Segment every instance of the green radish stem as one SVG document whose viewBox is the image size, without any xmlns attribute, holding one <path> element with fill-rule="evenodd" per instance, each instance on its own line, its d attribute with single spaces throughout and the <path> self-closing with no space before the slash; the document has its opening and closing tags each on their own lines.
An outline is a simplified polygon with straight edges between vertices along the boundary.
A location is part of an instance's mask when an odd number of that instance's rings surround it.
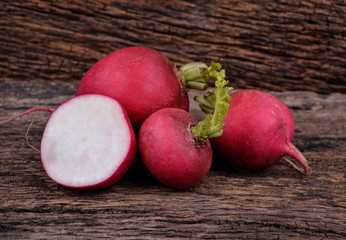
<svg viewBox="0 0 346 240">
<path fill-rule="evenodd" d="M 221 65 L 217 63 L 212 62 L 210 66 L 207 66 L 205 63 L 201 62 L 193 62 L 184 65 L 179 69 L 178 74 L 178 75 L 182 82 L 182 85 L 187 88 L 203 91 L 207 89 L 210 79 L 216 77 L 215 72 L 219 72 L 221 68 Z M 223 73 L 224 75 L 224 70 Z"/>
<path fill-rule="evenodd" d="M 203 107 L 205 103 L 206 108 L 211 110 L 205 115 L 205 119 L 201 121 L 195 126 L 191 128 L 192 133 L 194 134 L 194 138 L 197 146 L 202 146 L 207 139 L 221 136 L 225 125 L 223 121 L 228 113 L 229 103 L 226 102 L 227 98 L 230 103 L 231 99 L 228 93 L 233 87 L 227 87 L 228 82 L 225 78 L 225 70 L 221 69 L 221 65 L 217 63 L 212 63 L 210 69 L 207 74 L 209 78 L 216 78 L 215 87 L 209 94 L 210 98 L 214 98 L 214 101 L 205 100 L 204 104 L 201 104 Z M 195 97 L 198 99 L 203 102 L 203 98 Z"/>
</svg>

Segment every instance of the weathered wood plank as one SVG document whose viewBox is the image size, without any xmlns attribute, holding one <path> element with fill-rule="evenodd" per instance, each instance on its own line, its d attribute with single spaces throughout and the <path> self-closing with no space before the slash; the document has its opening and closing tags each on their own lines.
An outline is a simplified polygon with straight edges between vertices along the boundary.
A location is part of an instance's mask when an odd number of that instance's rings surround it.
<svg viewBox="0 0 346 240">
<path fill-rule="evenodd" d="M 135 1 L 111 1 L 107 0 L 91 1 L 44 1 L 34 0 L 24 1 L 0 1 L 0 80 L 50 80 L 79 81 L 83 75 L 98 59 L 119 48 L 135 45 L 141 45 L 154 48 L 162 52 L 174 63 L 178 65 L 192 61 L 220 61 L 225 67 L 236 88 L 259 88 L 273 91 L 292 90 L 306 90 L 323 93 L 338 92 L 346 93 L 346 26 L 345 22 L 346 8 L 346 1 L 324 0 L 273 1 L 269 0 L 257 1 L 188 1 L 177 0 L 171 1 L 145 0 Z"/>
<path fill-rule="evenodd" d="M 0 239 L 97 239 L 101 238 L 132 239 L 322 239 L 344 239 L 346 235 L 346 224 L 345 220 L 346 208 L 345 186 L 346 134 L 345 124 L 346 112 L 346 95 L 342 94 L 321 95 L 310 92 L 272 92 L 291 108 L 296 120 L 296 133 L 293 141 L 309 160 L 313 173 L 307 176 L 300 175 L 282 161 L 266 170 L 255 173 L 240 173 L 215 160 L 212 169 L 202 182 L 193 188 L 183 191 L 177 191 L 166 187 L 154 179 L 138 161 L 120 181 L 107 189 L 95 191 L 73 191 L 57 185 L 48 178 L 42 167 L 39 154 L 26 145 L 24 135 L 33 117 L 34 123 L 29 136 L 31 144 L 38 147 L 48 113 L 34 113 L 0 127 Z M 56 106 L 74 95 L 77 86 L 76 82 L 38 81 L 2 81 L 0 85 L 0 121 L 35 105 Z M 196 114 L 196 104 L 192 104 L 192 112 Z"/>
</svg>

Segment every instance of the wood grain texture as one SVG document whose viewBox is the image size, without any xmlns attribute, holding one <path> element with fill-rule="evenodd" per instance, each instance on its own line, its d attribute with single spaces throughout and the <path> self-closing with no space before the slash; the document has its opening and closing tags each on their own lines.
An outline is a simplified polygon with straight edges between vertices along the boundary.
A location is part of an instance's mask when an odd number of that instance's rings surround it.
<svg viewBox="0 0 346 240">
<path fill-rule="evenodd" d="M 179 65 L 192 61 L 218 61 L 225 66 L 229 77 L 236 88 L 258 88 L 272 91 L 295 90 L 307 90 L 320 93 L 346 92 L 346 26 L 345 22 L 346 4 L 344 0 L 305 0 L 289 1 L 285 0 L 275 1 L 268 0 L 258 1 L 249 0 L 245 1 L 232 0 L 212 1 L 184 1 L 180 0 L 166 1 L 149 0 L 129 1 L 112 1 L 108 0 L 88 1 L 66 1 L 13 0 L 0 2 L 0 81 L 7 80 L 79 81 L 84 74 L 97 60 L 116 49 L 136 45 L 151 47 L 163 53 L 175 64 Z"/>
<path fill-rule="evenodd" d="M 39 147 L 42 133 L 49 114 L 37 112 L 7 124 L 0 126 L 0 239 L 175 239 L 346 239 L 346 199 L 345 194 L 346 128 L 346 95 L 337 93 L 322 95 L 311 92 L 272 92 L 290 107 L 296 120 L 296 131 L 293 142 L 309 160 L 313 173 L 307 176 L 301 175 L 282 161 L 266 170 L 254 173 L 239 173 L 215 159 L 211 170 L 205 178 L 195 187 L 182 191 L 173 190 L 164 186 L 154 179 L 140 163 L 139 159 L 119 182 L 108 188 L 96 191 L 73 191 L 58 185 L 48 178 L 41 165 L 39 154 L 25 144 L 25 133 L 32 119 L 34 123 L 30 131 L 29 138 L 32 145 Z M 77 82 L 45 81 L 0 81 L 0 121 L 35 105 L 56 106 L 73 96 L 77 87 Z M 196 104 L 192 103 L 192 113 L 200 119 Z"/>
</svg>

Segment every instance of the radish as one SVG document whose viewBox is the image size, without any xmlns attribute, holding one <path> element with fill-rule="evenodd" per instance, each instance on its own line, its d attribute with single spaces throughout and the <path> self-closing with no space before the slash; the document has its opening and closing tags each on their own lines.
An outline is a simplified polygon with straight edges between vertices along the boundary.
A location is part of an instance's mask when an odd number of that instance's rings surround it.
<svg viewBox="0 0 346 240">
<path fill-rule="evenodd" d="M 77 89 L 76 96 L 87 94 L 102 94 L 113 98 L 120 102 L 124 107 L 128 114 L 134 129 L 137 131 L 144 120 L 157 110 L 170 107 L 175 108 L 180 108 L 188 111 L 189 105 L 188 96 L 186 92 L 186 88 L 192 88 L 202 90 L 207 89 L 208 73 L 211 69 L 206 65 L 200 62 L 187 64 L 181 67 L 179 71 L 174 68 L 165 56 L 156 50 L 144 47 L 127 47 L 113 52 L 99 60 L 95 65 L 90 68 L 82 79 Z"/>
<path fill-rule="evenodd" d="M 300 168 L 287 158 L 283 158 L 300 172 L 305 174 L 309 172 L 308 164 L 305 158 L 302 154 L 291 142 L 295 128 L 294 119 L 288 107 L 281 101 L 272 95 L 263 91 L 255 90 L 242 90 L 231 94 L 230 108 L 224 122 L 226 126 L 223 130 L 223 135 L 212 140 L 212 145 L 217 154 L 236 168 L 244 170 L 258 170 L 268 168 L 285 156 L 291 157 L 295 159 L 302 165 L 303 169 Z M 212 94 L 203 99 L 197 97 L 196 100 L 200 102 L 204 110 L 212 111 L 213 99 Z"/>
<path fill-rule="evenodd" d="M 48 176 L 54 181 L 64 186 L 75 189 L 93 189 L 106 187 L 114 183 L 122 177 L 130 166 L 134 159 L 136 150 L 136 142 L 135 135 L 127 115 L 122 106 L 115 100 L 109 97 L 98 95 L 89 94 L 81 96 L 75 97 L 65 102 L 54 110 L 50 108 L 40 107 L 33 108 L 15 117 L 0 123 L 4 123 L 34 111 L 44 110 L 52 113 L 46 125 L 41 142 L 41 160 L 44 168 Z"/>
<path fill-rule="evenodd" d="M 184 110 L 175 108 L 168 108 L 162 109 L 154 113 L 145 120 L 139 131 L 138 138 L 138 147 L 140 155 L 144 163 L 154 177 L 167 186 L 177 189 L 183 189 L 188 188 L 198 183 L 208 172 L 211 166 L 213 157 L 211 145 L 208 138 L 216 137 L 221 135 L 224 125 L 222 122 L 228 110 L 228 103 L 224 100 L 229 97 L 228 92 L 231 88 L 225 86 L 227 82 L 224 78 L 224 70 L 214 72 L 217 79 L 215 93 L 217 102 L 214 114 L 207 114 L 205 120 L 198 122 L 191 114 Z"/>
</svg>

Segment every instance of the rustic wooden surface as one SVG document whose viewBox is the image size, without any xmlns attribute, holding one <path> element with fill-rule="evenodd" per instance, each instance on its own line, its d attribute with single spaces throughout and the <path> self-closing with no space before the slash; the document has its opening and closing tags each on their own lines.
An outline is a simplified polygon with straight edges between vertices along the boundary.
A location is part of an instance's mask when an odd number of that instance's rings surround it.
<svg viewBox="0 0 346 240">
<path fill-rule="evenodd" d="M 212 169 L 204 179 L 195 187 L 182 191 L 173 190 L 161 184 L 152 177 L 138 161 L 122 179 L 114 185 L 103 190 L 91 191 L 76 191 L 61 187 L 48 178 L 41 165 L 39 153 L 26 145 L 25 133 L 32 119 L 33 123 L 29 136 L 32 145 L 39 147 L 42 133 L 49 114 L 37 112 L 1 126 L 0 129 L 0 239 L 195 239 L 346 239 L 346 229 L 345 165 L 346 157 L 346 95 L 338 93 L 327 95 L 321 95 L 311 92 L 273 92 L 292 109 L 296 122 L 296 133 L 292 141 L 309 160 L 313 173 L 307 176 L 303 176 L 281 161 L 269 169 L 255 173 L 240 173 L 226 166 L 215 159 Z M 73 96 L 77 86 L 76 82 L 43 81 L 12 81 L 0 81 L 0 120 L 7 118 L 35 105 L 56 106 Z M 193 103 L 191 112 L 198 117 L 196 105 Z"/>
<path fill-rule="evenodd" d="M 52 1 L 26 0 L 1 0 L 0 5 L 0 80 L 34 80 L 53 81 L 57 80 L 72 81 L 79 81 L 88 68 L 103 56 L 119 48 L 135 45 L 141 45 L 154 48 L 164 53 L 170 60 L 178 65 L 192 61 L 218 61 L 223 63 L 236 88 L 257 88 L 275 91 L 292 90 L 307 90 L 321 93 L 346 92 L 346 2 L 342 0 L 284 0 L 276 1 L 268 0 L 256 1 L 252 0 L 190 1 L 177 0 L 167 1 L 150 0 L 126 1 L 114 1 L 108 0 L 86 1 L 78 0 L 70 1 L 62 0 Z"/>
<path fill-rule="evenodd" d="M 272 91 L 292 109 L 296 122 L 296 133 L 293 141 L 309 160 L 313 173 L 307 176 L 299 174 L 282 161 L 266 170 L 255 173 L 239 173 L 215 159 L 212 169 L 202 182 L 193 188 L 183 191 L 172 190 L 156 181 L 137 160 L 130 170 L 118 183 L 104 190 L 92 191 L 73 191 L 57 185 L 48 178 L 42 167 L 39 154 L 25 143 L 25 133 L 33 117 L 33 125 L 28 136 L 32 145 L 39 147 L 43 128 L 50 114 L 37 112 L 0 127 L 0 239 L 231 239 L 346 239 L 346 208 L 345 185 L 346 135 L 345 127 L 346 113 L 346 2 L 342 0 L 253 1 L 224 0 L 220 1 L 158 1 L 154 0 L 122 1 L 101 0 L 93 1 L 0 0 L 0 121 L 35 105 L 57 106 L 74 95 L 78 82 L 86 71 L 100 58 L 119 48 L 136 45 L 151 47 L 163 53 L 175 64 L 179 65 L 192 61 L 219 61 L 225 68 L 233 87 L 238 88 L 257 88 Z M 201 117 L 193 104 L 192 113 Z"/>
</svg>

